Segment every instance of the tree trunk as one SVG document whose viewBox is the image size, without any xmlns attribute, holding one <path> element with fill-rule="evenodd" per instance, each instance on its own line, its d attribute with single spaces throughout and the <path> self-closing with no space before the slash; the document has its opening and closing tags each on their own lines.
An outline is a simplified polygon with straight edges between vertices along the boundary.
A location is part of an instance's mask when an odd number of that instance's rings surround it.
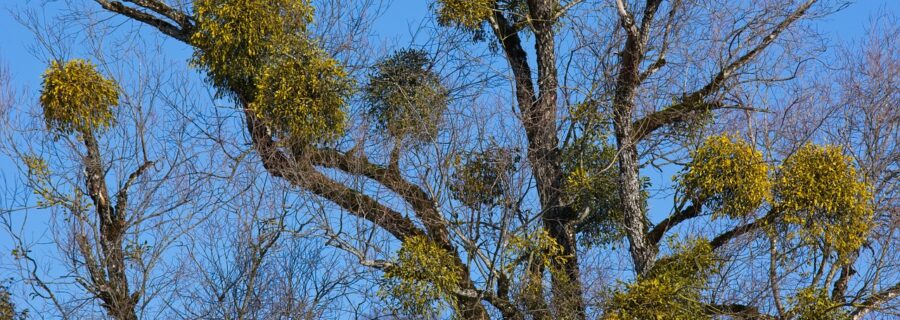
<svg viewBox="0 0 900 320">
<path fill-rule="evenodd" d="M 110 317 L 121 320 L 136 320 L 135 307 L 139 296 L 130 294 L 127 276 L 125 272 L 125 259 L 122 247 L 126 221 L 123 213 L 116 211 L 110 202 L 108 190 L 105 181 L 105 174 L 97 140 L 89 130 L 82 130 L 81 135 L 87 150 L 85 161 L 86 181 L 88 192 L 95 206 L 100 230 L 101 261 L 99 266 L 95 265 L 95 261 L 88 262 L 88 269 L 97 293 Z M 86 260 L 93 260 L 93 255 L 85 250 L 91 250 L 89 244 L 83 243 L 81 247 Z M 86 238 L 82 237 L 79 241 L 86 242 Z"/>
</svg>

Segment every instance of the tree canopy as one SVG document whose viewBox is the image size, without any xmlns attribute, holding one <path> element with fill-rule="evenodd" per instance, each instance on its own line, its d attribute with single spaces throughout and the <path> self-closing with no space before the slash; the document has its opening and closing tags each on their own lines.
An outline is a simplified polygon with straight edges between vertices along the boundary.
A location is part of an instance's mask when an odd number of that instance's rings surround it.
<svg viewBox="0 0 900 320">
<path fill-rule="evenodd" d="M 900 313 L 900 266 L 897 199 L 900 122 L 900 48 L 897 13 L 884 12 L 861 43 L 837 46 L 816 30 L 816 23 L 847 8 L 842 1 L 528 0 L 430 0 L 408 38 L 388 38 L 377 28 L 391 2 L 342 0 L 97 0 L 69 2 L 52 26 L 26 8 L 16 18 L 32 31 L 47 65 L 38 91 L 16 100 L 12 83 L 0 72 L 0 95 L 4 128 L 0 151 L 16 165 L 16 185 L 5 190 L 0 220 L 12 244 L 13 288 L 29 295 L 28 312 L 17 313 L 5 286 L 0 289 L 0 318 L 28 318 L 38 312 L 66 319 L 106 317 L 125 320 L 149 318 L 294 319 L 364 318 L 495 319 L 851 319 Z M 47 237 L 34 240 L 28 220 L 43 212 Z"/>
</svg>

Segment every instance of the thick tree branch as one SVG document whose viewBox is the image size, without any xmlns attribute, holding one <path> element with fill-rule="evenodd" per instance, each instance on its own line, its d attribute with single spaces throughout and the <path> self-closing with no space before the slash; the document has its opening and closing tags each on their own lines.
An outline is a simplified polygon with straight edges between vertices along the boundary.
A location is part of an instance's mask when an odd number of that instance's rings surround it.
<svg viewBox="0 0 900 320">
<path fill-rule="evenodd" d="M 635 24 L 633 15 L 629 11 L 624 0 L 616 0 L 616 6 L 617 12 L 619 16 L 624 30 L 625 30 L 629 37 L 637 37 L 638 30 Z"/>
<path fill-rule="evenodd" d="M 446 228 L 446 222 L 436 208 L 434 201 L 421 187 L 404 179 L 397 170 L 393 170 L 388 167 L 373 164 L 363 157 L 341 152 L 331 149 L 318 149 L 312 151 L 310 158 L 312 165 L 338 169 L 348 173 L 364 176 L 377 182 L 401 196 L 413 209 L 416 215 L 426 228 L 429 235 L 437 242 L 450 250 L 449 234 Z"/>
<path fill-rule="evenodd" d="M 531 74 L 531 69 L 528 63 L 527 55 L 522 46 L 521 39 L 517 32 L 499 10 L 496 10 L 490 21 L 493 30 L 506 56 L 512 70 L 514 79 L 516 99 L 521 109 L 525 108 L 534 103 L 537 99 L 535 95 L 533 82 Z"/>
<path fill-rule="evenodd" d="M 633 139 L 635 130 L 632 125 L 635 109 L 636 90 L 640 84 L 640 66 L 645 58 L 648 39 L 654 15 L 658 9 L 661 1 L 657 0 L 647 0 L 639 30 L 635 25 L 633 15 L 629 12 L 623 1 L 617 1 L 617 9 L 627 36 L 621 55 L 613 98 L 613 119 L 616 141 L 619 151 L 617 159 L 619 166 L 618 180 L 621 185 L 619 195 L 622 200 L 625 232 L 629 241 L 629 250 L 637 273 L 642 274 L 653 267 L 657 250 L 655 245 L 648 242 L 645 237 L 649 231 L 643 207 L 638 172 L 637 140 Z"/>
<path fill-rule="evenodd" d="M 667 64 L 666 57 L 669 45 L 669 37 L 672 26 L 675 22 L 675 15 L 677 10 L 681 4 L 681 0 L 676 0 L 671 3 L 670 8 L 663 32 L 663 37 L 661 46 L 658 51 L 658 55 L 656 59 L 645 71 L 640 74 L 638 82 L 643 84 L 643 82 Z"/>
<path fill-rule="evenodd" d="M 647 0 L 645 6 L 641 23 L 640 32 L 640 36 L 645 43 L 648 39 L 650 30 L 656 14 L 663 0 Z"/>
<path fill-rule="evenodd" d="M 252 111 L 245 109 L 244 113 L 247 124 L 247 128 L 254 146 L 268 172 L 274 176 L 283 178 L 296 185 L 330 201 L 347 210 L 353 215 L 367 220 L 379 226 L 401 240 L 413 236 L 425 234 L 411 220 L 399 213 L 385 206 L 368 196 L 338 183 L 319 172 L 312 165 L 290 160 L 281 150 L 273 140 L 268 131 Z"/>
<path fill-rule="evenodd" d="M 105 171 L 99 149 L 99 145 L 92 132 L 86 130 L 81 133 L 80 139 L 83 140 L 86 149 L 86 153 L 84 159 L 84 168 L 86 175 L 86 185 L 88 193 L 101 219 L 108 223 L 112 222 L 113 209 L 109 201 L 108 191 L 105 180 Z"/>
<path fill-rule="evenodd" d="M 635 129 L 635 140 L 640 141 L 655 130 L 667 125 L 690 118 L 698 113 L 721 109 L 726 105 L 718 102 L 708 102 L 697 100 L 688 101 L 684 99 L 682 102 L 667 107 L 659 111 L 649 114 L 638 120 L 632 125 Z"/>
<path fill-rule="evenodd" d="M 494 294 L 488 291 L 476 290 L 456 290 L 455 295 L 462 297 L 473 299 L 482 299 L 499 309 L 504 319 L 513 320 L 524 319 L 524 316 L 514 304 L 505 298 Z"/>
<path fill-rule="evenodd" d="M 153 0 L 142 0 L 129 1 L 139 5 L 143 3 L 142 7 L 154 11 L 158 10 L 164 14 L 168 13 L 167 17 L 181 24 L 181 20 L 186 22 L 180 28 L 164 20 L 145 11 L 132 7 L 127 6 L 118 1 L 100 0 L 94 0 L 106 10 L 123 15 L 156 28 L 165 34 L 170 36 L 185 43 L 190 43 L 190 37 L 193 30 L 192 26 L 187 18 L 187 15 Z"/>
<path fill-rule="evenodd" d="M 162 15 L 175 22 L 183 29 L 191 29 L 193 25 L 192 24 L 191 17 L 185 13 L 175 9 L 160 1 L 154 0 L 123 0 L 129 2 Z"/>
<path fill-rule="evenodd" d="M 752 60 L 762 52 L 782 33 L 792 24 L 804 15 L 806 12 L 817 0 L 808 0 L 777 25 L 770 32 L 762 41 L 746 53 L 724 67 L 719 72 L 709 83 L 699 90 L 692 94 L 700 98 L 705 97 L 720 89 L 726 80 L 736 71 Z"/>
<path fill-rule="evenodd" d="M 771 211 L 763 217 L 749 223 L 736 227 L 717 236 L 710 241 L 710 244 L 713 250 L 715 250 L 731 241 L 732 240 L 743 235 L 759 229 L 768 224 L 774 222 L 777 214 L 773 211 Z"/>
<path fill-rule="evenodd" d="M 532 28 L 535 38 L 535 48 L 537 67 L 537 83 L 539 94 L 534 104 L 520 104 L 522 111 L 522 124 L 526 132 L 528 147 L 528 158 L 537 187 L 537 192 L 541 203 L 543 228 L 553 240 L 563 248 L 563 252 L 568 258 L 560 265 L 552 266 L 564 270 L 565 274 L 552 274 L 552 309 L 556 311 L 556 317 L 571 319 L 585 319 L 582 288 L 579 282 L 571 279 L 580 279 L 577 250 L 577 244 L 572 224 L 577 218 L 576 211 L 562 203 L 562 190 L 563 176 L 559 159 L 560 155 L 557 122 L 558 96 L 559 85 L 555 39 L 555 14 L 559 7 L 559 0 L 526 0 L 532 22 Z"/>
<path fill-rule="evenodd" d="M 684 209 L 675 213 L 662 221 L 653 228 L 647 235 L 647 241 L 653 244 L 658 244 L 667 231 L 671 229 L 680 223 L 686 220 L 699 216 L 702 211 L 700 205 L 692 205 Z"/>
</svg>

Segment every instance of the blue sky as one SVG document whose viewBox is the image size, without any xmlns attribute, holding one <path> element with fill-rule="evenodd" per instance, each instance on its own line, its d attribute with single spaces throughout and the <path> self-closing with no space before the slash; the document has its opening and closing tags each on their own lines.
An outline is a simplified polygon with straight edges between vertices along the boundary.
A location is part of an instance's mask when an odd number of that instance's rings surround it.
<svg viewBox="0 0 900 320">
<path fill-rule="evenodd" d="M 36 86 L 40 82 L 39 78 L 45 67 L 44 62 L 29 52 L 29 47 L 34 45 L 33 35 L 14 19 L 11 14 L 21 8 L 35 8 L 46 2 L 49 9 L 45 13 L 48 17 L 57 9 L 64 5 L 58 0 L 3 0 L 0 4 L 0 29 L 4 33 L 0 40 L 0 58 L 10 69 L 14 80 L 21 85 Z M 871 15 L 881 9 L 897 12 L 900 7 L 900 1 L 892 0 L 861 0 L 851 4 L 845 9 L 833 15 L 820 20 L 817 24 L 818 29 L 829 36 L 834 42 L 858 39 L 865 31 L 865 25 Z M 427 13 L 429 1 L 405 0 L 395 0 L 377 22 L 374 29 L 383 40 L 401 42 L 408 39 L 411 31 Z M 75 2 L 93 3 L 88 0 L 75 0 Z"/>
</svg>

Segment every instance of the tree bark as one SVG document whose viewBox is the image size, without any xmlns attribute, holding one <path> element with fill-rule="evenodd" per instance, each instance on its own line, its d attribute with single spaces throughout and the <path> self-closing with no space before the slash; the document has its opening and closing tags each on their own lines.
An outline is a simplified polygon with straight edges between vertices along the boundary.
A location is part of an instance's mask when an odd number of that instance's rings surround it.
<svg viewBox="0 0 900 320">
<path fill-rule="evenodd" d="M 136 320 L 135 307 L 140 296 L 130 294 L 128 280 L 125 270 L 125 256 L 122 248 L 127 221 L 123 211 L 113 209 L 105 181 L 105 172 L 97 140 L 89 130 L 81 130 L 81 137 L 87 150 L 85 161 L 86 182 L 88 193 L 96 209 L 97 217 L 100 228 L 100 241 L 101 253 L 99 265 L 90 252 L 91 248 L 85 236 L 78 238 L 80 248 L 88 265 L 94 292 L 101 300 L 110 317 L 121 320 Z"/>
</svg>

